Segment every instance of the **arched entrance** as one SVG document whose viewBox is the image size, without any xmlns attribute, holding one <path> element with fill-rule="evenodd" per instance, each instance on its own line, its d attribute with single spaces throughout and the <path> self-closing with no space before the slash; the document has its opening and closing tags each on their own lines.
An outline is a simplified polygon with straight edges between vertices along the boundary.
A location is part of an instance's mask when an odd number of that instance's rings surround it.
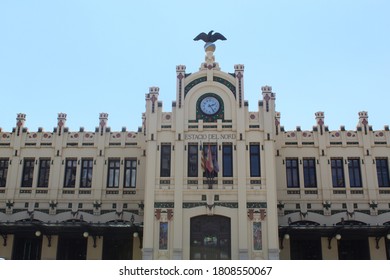
<svg viewBox="0 0 390 280">
<path fill-rule="evenodd" d="M 231 226 L 230 218 L 222 216 L 213 216 L 203 215 L 191 218 L 190 227 L 191 225 L 190 244 L 190 259 L 201 260 L 231 260 Z"/>
</svg>

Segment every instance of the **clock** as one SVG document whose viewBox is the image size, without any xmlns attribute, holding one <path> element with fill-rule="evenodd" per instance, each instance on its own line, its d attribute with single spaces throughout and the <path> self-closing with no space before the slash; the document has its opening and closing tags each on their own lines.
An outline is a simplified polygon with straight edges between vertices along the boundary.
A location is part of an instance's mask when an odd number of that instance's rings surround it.
<svg viewBox="0 0 390 280">
<path fill-rule="evenodd" d="M 205 96 L 200 102 L 200 110 L 206 115 L 210 115 L 208 116 L 214 115 L 219 112 L 221 106 L 219 101 L 216 97 L 212 96 Z"/>
</svg>

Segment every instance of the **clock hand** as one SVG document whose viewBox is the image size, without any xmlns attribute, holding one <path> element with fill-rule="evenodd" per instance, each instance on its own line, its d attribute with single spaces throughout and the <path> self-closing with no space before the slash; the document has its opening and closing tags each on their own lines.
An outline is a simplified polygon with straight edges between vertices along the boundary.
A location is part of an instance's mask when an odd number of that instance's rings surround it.
<svg viewBox="0 0 390 280">
<path fill-rule="evenodd" d="M 215 104 L 209 104 L 208 106 L 211 108 L 213 113 L 215 112 L 214 108 L 215 107 L 211 106 Z"/>
</svg>

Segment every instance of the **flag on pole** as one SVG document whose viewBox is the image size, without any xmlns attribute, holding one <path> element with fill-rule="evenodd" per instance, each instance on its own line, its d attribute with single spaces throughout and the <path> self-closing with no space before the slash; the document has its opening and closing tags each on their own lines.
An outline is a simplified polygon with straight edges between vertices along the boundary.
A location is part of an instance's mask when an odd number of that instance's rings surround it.
<svg viewBox="0 0 390 280">
<path fill-rule="evenodd" d="M 214 159 L 213 157 L 213 161 L 214 171 L 218 173 L 219 171 L 219 167 L 216 156 Z"/>
<path fill-rule="evenodd" d="M 211 148 L 209 143 L 208 147 L 206 163 L 206 168 L 210 173 L 214 170 L 214 166 L 212 157 L 212 153 Z"/>
</svg>

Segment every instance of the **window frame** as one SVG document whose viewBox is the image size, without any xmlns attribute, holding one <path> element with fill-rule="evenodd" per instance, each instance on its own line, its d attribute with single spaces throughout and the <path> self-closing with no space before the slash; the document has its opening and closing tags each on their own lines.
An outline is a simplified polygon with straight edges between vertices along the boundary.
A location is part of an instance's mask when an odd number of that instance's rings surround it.
<svg viewBox="0 0 390 280">
<path fill-rule="evenodd" d="M 34 169 L 35 165 L 35 158 L 24 158 L 23 161 L 23 167 L 22 174 L 21 187 L 29 187 L 29 188 L 33 186 Z"/>
<path fill-rule="evenodd" d="M 110 158 L 111 159 L 108 159 L 107 167 L 108 165 L 107 172 L 107 188 L 119 188 L 120 182 L 120 159 L 118 158 Z M 112 186 L 111 184 L 112 182 Z"/>
<path fill-rule="evenodd" d="M 343 158 L 331 158 L 330 161 L 331 166 L 332 186 L 335 188 L 345 188 L 346 184 L 345 185 L 345 180 L 344 167 Z M 335 184 L 337 180 L 338 184 Z"/>
<path fill-rule="evenodd" d="M 300 188 L 300 184 L 299 167 L 299 162 L 298 158 L 296 158 L 290 157 L 292 158 L 287 158 L 285 159 L 286 171 L 286 182 L 287 188 Z"/>
<path fill-rule="evenodd" d="M 171 144 L 161 144 L 160 161 L 160 177 L 171 177 Z"/>
<path fill-rule="evenodd" d="M 92 187 L 93 173 L 93 159 L 91 158 L 82 158 L 81 163 L 80 182 L 80 188 L 90 188 Z M 85 165 L 86 163 L 86 167 Z M 90 181 L 89 179 L 90 177 Z"/>
<path fill-rule="evenodd" d="M 74 188 L 76 187 L 77 165 L 77 158 L 66 158 L 65 161 L 65 165 L 64 184 L 64 188 Z M 70 167 L 69 164 L 69 163 L 71 163 Z"/>
<path fill-rule="evenodd" d="M 196 143 L 189 143 L 188 146 L 187 157 L 188 155 L 187 162 L 187 176 L 190 177 L 198 177 L 199 169 L 198 171 L 199 159 L 198 144 Z"/>
<path fill-rule="evenodd" d="M 348 165 L 349 183 L 351 188 L 359 188 L 363 187 L 362 184 L 362 175 L 361 171 L 360 158 L 348 158 Z"/>
<path fill-rule="evenodd" d="M 390 187 L 390 179 L 389 168 L 388 159 L 387 157 L 385 158 L 376 158 L 375 160 L 376 166 L 376 170 L 378 183 L 378 187 L 383 188 Z"/>
<path fill-rule="evenodd" d="M 317 188 L 317 180 L 316 163 L 316 159 L 314 158 L 303 158 L 303 167 L 304 183 L 304 187 L 307 188 Z"/>
<path fill-rule="evenodd" d="M 217 143 L 213 142 L 215 143 L 204 143 L 202 153 L 203 151 L 205 162 L 204 161 L 205 169 L 203 172 L 203 177 L 209 177 L 213 178 L 218 177 L 218 172 L 214 170 L 213 170 L 211 174 L 209 174 L 209 172 L 206 167 L 206 160 L 208 152 L 208 149 L 210 146 L 213 163 L 214 167 L 217 162 L 218 165 L 218 147 Z"/>
<path fill-rule="evenodd" d="M 261 161 L 260 148 L 260 144 L 258 143 L 250 143 L 249 146 L 249 158 L 250 164 L 249 162 L 250 172 L 250 177 L 261 177 Z M 256 149 L 256 150 L 253 149 L 257 148 Z"/>
<path fill-rule="evenodd" d="M 232 143 L 224 143 L 222 146 L 222 169 L 223 167 L 222 176 L 225 177 L 233 177 L 233 148 Z"/>
<path fill-rule="evenodd" d="M 9 163 L 9 158 L 0 158 L 0 188 L 5 188 L 7 183 L 7 178 Z"/>
<path fill-rule="evenodd" d="M 47 188 L 49 185 L 50 174 L 51 164 L 51 159 L 49 158 L 41 158 L 39 159 L 39 163 L 38 178 L 37 187 Z"/>
<path fill-rule="evenodd" d="M 124 175 L 123 188 L 136 188 L 137 176 L 137 159 L 131 158 L 126 158 L 125 160 L 124 171 Z M 127 180 L 127 178 L 129 175 L 129 180 Z M 129 182 L 129 185 L 127 185 L 127 182 Z"/>
</svg>

